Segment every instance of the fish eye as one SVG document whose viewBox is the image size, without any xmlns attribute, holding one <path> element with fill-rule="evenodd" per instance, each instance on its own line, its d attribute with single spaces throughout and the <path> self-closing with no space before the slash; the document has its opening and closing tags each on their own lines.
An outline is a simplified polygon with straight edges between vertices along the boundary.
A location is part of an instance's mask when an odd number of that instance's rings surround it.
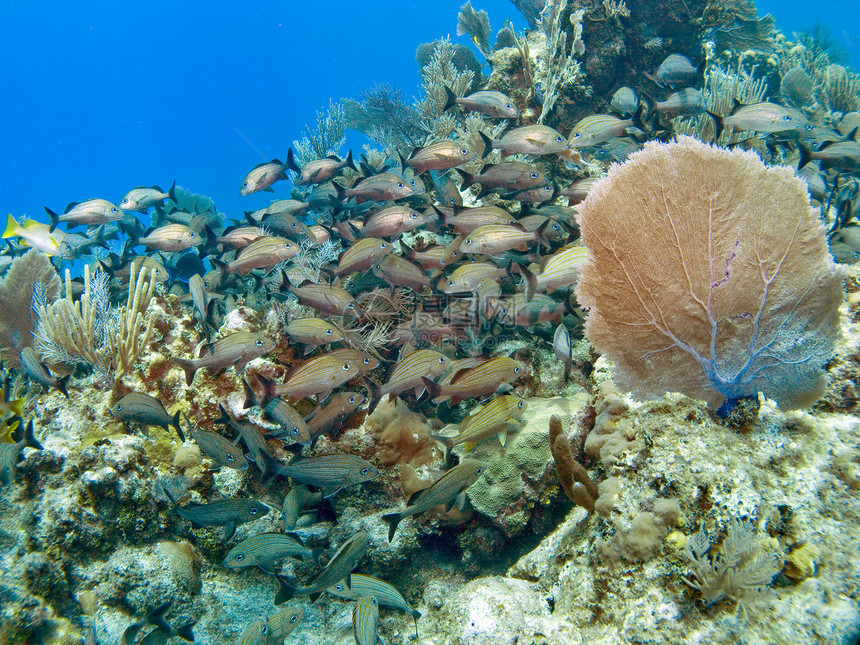
<svg viewBox="0 0 860 645">
<path fill-rule="evenodd" d="M 268 632 L 268 625 L 264 625 L 262 628 L 261 633 L 262 635 L 266 635 Z"/>
<path fill-rule="evenodd" d="M 363 474 L 365 475 L 369 473 L 369 468 L 366 467 L 361 470 L 361 474 Z"/>
<path fill-rule="evenodd" d="M 291 248 L 291 244 L 288 242 L 284 244 L 284 248 Z"/>
<path fill-rule="evenodd" d="M 343 591 L 343 587 L 341 584 L 337 584 L 336 586 L 335 584 L 335 590 L 338 591 Z"/>
<path fill-rule="evenodd" d="M 251 515 L 255 515 L 258 513 L 258 509 L 256 507 L 252 507 L 249 512 L 250 512 Z"/>
<path fill-rule="evenodd" d="M 387 248 L 387 244 L 383 242 L 383 243 L 380 244 L 380 248 L 383 249 Z"/>
<path fill-rule="evenodd" d="M 115 409 L 117 411 L 121 411 L 122 409 L 122 405 L 120 404 L 116 404 Z"/>
<path fill-rule="evenodd" d="M 227 461 L 231 462 L 235 461 L 235 459 L 233 455 L 229 454 L 226 457 Z"/>
<path fill-rule="evenodd" d="M 439 363 L 442 364 L 446 363 L 445 362 L 445 357 L 440 357 L 439 359 Z"/>
<path fill-rule="evenodd" d="M 377 605 L 378 603 L 378 601 L 376 597 L 372 597 L 371 601 L 373 605 Z"/>
<path fill-rule="evenodd" d="M 348 401 L 350 404 L 355 402 L 356 398 L 353 396 L 349 398 Z"/>
<path fill-rule="evenodd" d="M 117 213 L 118 211 L 118 209 L 114 207 L 112 207 L 111 210 L 112 213 Z"/>
<path fill-rule="evenodd" d="M 325 335 L 329 336 L 332 335 L 332 331 L 330 329 L 326 329 L 328 330 L 325 330 Z"/>
<path fill-rule="evenodd" d="M 510 108 L 513 107 L 509 104 L 506 104 L 505 106 L 506 108 Z"/>
<path fill-rule="evenodd" d="M 523 401 L 520 401 L 518 404 L 518 408 L 522 409 L 523 405 Z"/>
<path fill-rule="evenodd" d="M 478 467 L 477 470 L 477 474 L 479 474 L 480 475 L 483 471 L 483 467 Z"/>
<path fill-rule="evenodd" d="M 560 230 L 560 228 L 558 224 L 554 224 L 553 226 L 553 230 L 556 231 Z"/>
<path fill-rule="evenodd" d="M 370 359 L 366 358 L 364 359 L 363 360 L 363 364 L 368 365 L 369 365 L 369 360 Z"/>
<path fill-rule="evenodd" d="M 298 225 L 295 223 L 291 223 L 291 227 L 294 228 Z"/>
<path fill-rule="evenodd" d="M 791 121 L 792 119 L 793 118 L 789 115 L 786 115 L 782 118 L 787 121 Z"/>
<path fill-rule="evenodd" d="M 354 309 L 354 304 L 351 303 L 347 305 L 347 308 L 352 309 Z"/>
<path fill-rule="evenodd" d="M 240 554 L 235 556 L 235 560 L 237 561 L 241 561 L 244 559 L 244 555 Z"/>
<path fill-rule="evenodd" d="M 242 187 L 246 187 L 248 186 L 248 182 L 246 181 L 247 182 L 243 182 Z"/>
<path fill-rule="evenodd" d="M 350 369 L 350 365 L 349 363 L 345 363 L 343 366 L 344 371 L 345 370 L 349 370 Z"/>
<path fill-rule="evenodd" d="M 411 180 L 411 182 L 410 182 L 412 186 L 415 186 L 416 184 L 415 180 Z"/>
<path fill-rule="evenodd" d="M 563 141 L 563 137 L 562 136 L 558 136 L 557 138 L 556 136 L 556 141 L 559 142 Z"/>
<path fill-rule="evenodd" d="M 129 203 L 129 200 L 126 198 L 121 201 L 121 204 L 125 204 Z"/>
<path fill-rule="evenodd" d="M 452 287 L 454 286 L 454 282 L 450 280 L 449 279 L 448 284 L 451 288 Z"/>
<path fill-rule="evenodd" d="M 412 213 L 411 216 L 412 219 L 417 219 L 418 216 L 417 213 Z"/>
<path fill-rule="evenodd" d="M 261 347 L 263 346 L 263 342 L 262 339 L 258 339 L 255 343 L 257 347 Z"/>
<path fill-rule="evenodd" d="M 472 240 L 470 239 L 468 239 L 465 241 L 466 245 L 470 245 L 472 244 Z"/>
<path fill-rule="evenodd" d="M 294 623 L 296 622 L 298 618 L 297 614 L 292 614 L 289 620 L 290 623 Z"/>
<path fill-rule="evenodd" d="M 536 179 L 538 175 L 536 174 L 538 173 L 531 173 L 530 176 L 532 179 Z"/>
<path fill-rule="evenodd" d="M 299 435 L 299 430 L 298 428 L 294 426 L 292 429 L 292 433 L 295 435 Z"/>
<path fill-rule="evenodd" d="M 403 188 L 404 186 L 404 184 L 402 183 L 398 183 L 397 186 L 399 188 Z"/>
<path fill-rule="evenodd" d="M 521 367 L 517 366 L 514 371 L 518 374 L 520 372 L 520 368 Z"/>
<path fill-rule="evenodd" d="M 581 133 L 575 133 L 572 138 L 575 139 L 577 139 L 581 137 Z"/>
<path fill-rule="evenodd" d="M 460 153 L 464 155 L 469 153 L 468 149 L 462 148 L 460 151 Z"/>
</svg>

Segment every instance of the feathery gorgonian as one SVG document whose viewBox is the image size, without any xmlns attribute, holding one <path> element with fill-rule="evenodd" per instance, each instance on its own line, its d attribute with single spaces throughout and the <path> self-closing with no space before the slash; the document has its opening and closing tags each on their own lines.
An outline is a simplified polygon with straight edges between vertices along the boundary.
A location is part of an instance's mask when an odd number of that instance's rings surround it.
<svg viewBox="0 0 860 645">
<path fill-rule="evenodd" d="M 593 345 L 615 363 L 617 384 L 641 396 L 658 395 L 675 390 L 713 405 L 763 393 L 785 408 L 805 407 L 821 396 L 825 383 L 823 368 L 839 335 L 838 308 L 842 299 L 841 276 L 828 251 L 825 232 L 809 202 L 806 186 L 789 167 L 766 167 L 754 153 L 711 146 L 687 136 L 668 144 L 650 142 L 594 185 L 577 218 L 590 256 L 581 270 L 576 297 L 589 311 L 584 332 Z"/>
</svg>

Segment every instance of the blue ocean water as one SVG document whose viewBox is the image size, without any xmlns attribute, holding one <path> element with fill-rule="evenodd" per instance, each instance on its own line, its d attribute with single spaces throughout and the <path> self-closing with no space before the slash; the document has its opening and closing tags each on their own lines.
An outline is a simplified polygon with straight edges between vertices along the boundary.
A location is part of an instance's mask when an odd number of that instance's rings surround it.
<svg viewBox="0 0 860 645">
<path fill-rule="evenodd" d="M 71 202 L 99 196 L 117 202 L 132 186 L 157 184 L 166 189 L 173 180 L 189 190 L 211 196 L 220 210 L 231 216 L 267 205 L 271 195 L 260 193 L 240 199 L 237 189 L 246 172 L 258 162 L 285 157 L 289 145 L 333 98 L 353 97 L 376 82 L 392 82 L 408 97 L 417 96 L 420 82 L 415 56 L 416 45 L 448 35 L 456 42 L 469 45 L 468 37 L 456 37 L 457 12 L 462 0 L 289 3 L 281 2 L 74 2 L 39 0 L 0 3 L 0 124 L 0 212 L 46 220 L 43 205 L 58 211 Z M 771 12 L 787 35 L 821 22 L 857 61 L 860 44 L 860 10 L 855 2 L 836 0 L 819 4 L 813 14 L 808 2 L 759 1 L 760 13 Z M 489 12 L 493 33 L 509 18 L 521 30 L 526 21 L 508 0 L 476 0 L 474 7 Z M 365 137 L 355 134 L 348 143 L 358 150 Z"/>
</svg>

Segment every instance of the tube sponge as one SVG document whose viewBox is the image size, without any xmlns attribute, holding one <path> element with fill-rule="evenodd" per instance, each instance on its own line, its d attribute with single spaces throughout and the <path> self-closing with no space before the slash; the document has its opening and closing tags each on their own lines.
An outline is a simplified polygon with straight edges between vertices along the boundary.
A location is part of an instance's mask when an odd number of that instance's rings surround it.
<svg viewBox="0 0 860 645">
<path fill-rule="evenodd" d="M 784 408 L 805 407 L 821 397 L 825 385 L 823 365 L 831 357 L 838 334 L 838 308 L 842 299 L 841 276 L 828 251 L 825 232 L 810 205 L 804 183 L 787 167 L 766 167 L 754 153 L 711 146 L 688 136 L 668 144 L 651 142 L 595 184 L 576 217 L 590 255 L 581 269 L 576 298 L 589 310 L 584 333 L 594 346 L 616 364 L 616 383 L 640 396 L 659 396 L 674 390 L 715 405 L 763 393 Z"/>
</svg>

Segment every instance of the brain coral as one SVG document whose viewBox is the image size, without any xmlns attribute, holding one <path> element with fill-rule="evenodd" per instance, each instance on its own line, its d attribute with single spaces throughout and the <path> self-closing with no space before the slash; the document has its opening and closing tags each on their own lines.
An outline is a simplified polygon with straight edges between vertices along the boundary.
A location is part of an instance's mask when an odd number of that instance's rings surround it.
<svg viewBox="0 0 860 645">
<path fill-rule="evenodd" d="M 841 276 L 829 253 L 824 230 L 809 203 L 805 184 L 787 167 L 766 167 L 754 153 L 711 146 L 687 136 L 668 144 L 651 142 L 597 183 L 580 209 L 578 220 L 590 257 L 582 268 L 577 291 L 579 302 L 589 309 L 585 336 L 616 365 L 618 384 L 638 395 L 658 395 L 675 390 L 715 405 L 763 393 L 786 408 L 806 406 L 820 397 L 824 386 L 823 365 L 830 356 L 838 333 L 838 308 L 842 298 Z"/>
</svg>

